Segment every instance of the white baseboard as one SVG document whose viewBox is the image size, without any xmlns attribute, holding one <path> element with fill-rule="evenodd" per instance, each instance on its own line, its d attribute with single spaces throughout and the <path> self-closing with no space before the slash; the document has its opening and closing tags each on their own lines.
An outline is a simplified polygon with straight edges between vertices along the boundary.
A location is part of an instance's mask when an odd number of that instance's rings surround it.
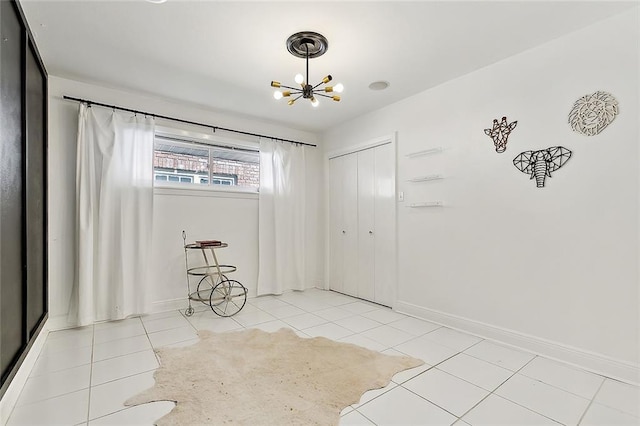
<svg viewBox="0 0 640 426">
<path fill-rule="evenodd" d="M 612 378 L 636 385 L 640 383 L 640 365 L 625 361 L 615 359 L 604 355 L 508 329 L 495 326 L 470 319 L 426 308 L 398 300 L 394 307 L 395 311 L 439 324 L 503 344 L 523 349 L 542 356 L 563 362 Z"/>
<path fill-rule="evenodd" d="M 41 331 L 36 338 L 30 348 L 23 361 L 0 401 L 0 425 L 5 425 L 31 372 L 43 348 L 49 332 L 48 324 L 50 319 L 47 319 Z"/>
<path fill-rule="evenodd" d="M 185 296 L 185 298 L 172 299 L 160 301 L 152 302 L 151 309 L 151 313 L 156 313 L 165 312 L 173 310 L 185 310 L 188 306 L 188 301 Z M 193 305 L 197 302 L 192 302 Z M 199 302 L 196 303 L 200 304 Z"/>
<path fill-rule="evenodd" d="M 185 310 L 188 306 L 187 298 L 177 298 L 179 299 L 173 299 L 153 302 L 152 301 L 149 314 L 171 311 L 172 310 Z M 46 325 L 49 331 L 55 331 L 78 327 L 77 325 L 68 321 L 67 314 L 50 317 Z"/>
<path fill-rule="evenodd" d="M 77 325 L 68 321 L 68 317 L 65 313 L 65 315 L 50 316 L 46 324 L 45 323 L 45 328 L 49 331 L 55 331 L 78 327 Z"/>
</svg>

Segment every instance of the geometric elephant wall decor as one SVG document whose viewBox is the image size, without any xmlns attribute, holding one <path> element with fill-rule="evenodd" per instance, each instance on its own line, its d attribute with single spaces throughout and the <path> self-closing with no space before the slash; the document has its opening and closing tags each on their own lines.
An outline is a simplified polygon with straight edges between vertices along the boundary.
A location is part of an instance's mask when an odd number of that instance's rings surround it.
<svg viewBox="0 0 640 426">
<path fill-rule="evenodd" d="M 501 153 L 505 151 L 508 140 L 508 137 L 511 132 L 517 125 L 517 121 L 507 124 L 507 120 L 506 117 L 502 117 L 501 123 L 496 119 L 493 120 L 493 127 L 490 129 L 484 129 L 485 134 L 492 138 L 496 149 L 496 152 Z"/>
<path fill-rule="evenodd" d="M 602 91 L 598 91 L 594 93 L 586 95 L 577 100 L 569 114 L 568 121 L 573 130 L 584 135 L 589 136 L 597 135 L 613 121 L 618 112 L 618 103 L 614 96 L 609 93 Z"/>
<path fill-rule="evenodd" d="M 551 177 L 551 173 L 559 169 L 568 161 L 571 156 L 572 152 L 564 147 L 556 146 L 541 150 L 535 151 L 526 151 L 520 154 L 513 160 L 514 166 L 522 172 L 530 175 L 530 179 L 536 178 L 536 184 L 538 188 L 544 187 L 546 176 Z"/>
</svg>

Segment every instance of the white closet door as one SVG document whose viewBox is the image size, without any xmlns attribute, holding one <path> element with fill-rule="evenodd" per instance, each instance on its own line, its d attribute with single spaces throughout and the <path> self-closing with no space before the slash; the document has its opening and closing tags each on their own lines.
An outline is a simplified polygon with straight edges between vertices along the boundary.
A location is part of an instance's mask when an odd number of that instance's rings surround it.
<svg viewBox="0 0 640 426">
<path fill-rule="evenodd" d="M 347 294 L 357 296 L 358 288 L 358 276 L 357 272 L 358 250 L 358 164 L 358 158 L 356 154 L 343 155 L 342 193 L 343 213 L 343 250 L 342 254 L 343 262 L 343 291 Z"/>
<path fill-rule="evenodd" d="M 396 279 L 396 255 L 395 244 L 396 222 L 395 189 L 395 152 L 392 143 L 375 147 L 375 197 L 374 213 L 375 219 L 375 258 L 374 262 L 375 290 L 375 302 L 391 307 L 395 299 Z"/>
<path fill-rule="evenodd" d="M 329 160 L 330 186 L 329 203 L 329 248 L 330 252 L 329 277 L 329 288 L 339 292 L 344 292 L 343 284 L 344 280 L 343 271 L 344 270 L 343 253 L 344 238 L 343 231 L 343 182 L 344 157 L 339 157 Z"/>
<path fill-rule="evenodd" d="M 357 153 L 358 185 L 358 285 L 357 296 L 367 300 L 375 300 L 375 295 L 374 291 L 375 285 L 375 211 L 375 149 L 368 149 Z"/>
</svg>

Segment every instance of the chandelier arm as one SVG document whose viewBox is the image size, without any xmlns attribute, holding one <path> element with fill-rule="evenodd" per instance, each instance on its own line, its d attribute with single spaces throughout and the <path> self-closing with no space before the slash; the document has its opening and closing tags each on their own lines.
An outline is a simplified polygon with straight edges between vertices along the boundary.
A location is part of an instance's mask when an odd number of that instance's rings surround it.
<svg viewBox="0 0 640 426">
<path fill-rule="evenodd" d="M 333 99 L 333 96 L 330 96 L 325 94 L 319 93 L 314 93 L 316 92 L 312 93 L 317 96 L 320 96 Z"/>
<path fill-rule="evenodd" d="M 300 92 L 302 91 L 298 88 L 288 86 L 284 85 L 279 86 L 282 88 L 284 88 Z"/>
<path fill-rule="evenodd" d="M 314 86 L 313 86 L 312 90 L 314 90 L 319 86 L 325 83 L 322 82 L 321 80 L 321 82 L 317 84 Z"/>
</svg>

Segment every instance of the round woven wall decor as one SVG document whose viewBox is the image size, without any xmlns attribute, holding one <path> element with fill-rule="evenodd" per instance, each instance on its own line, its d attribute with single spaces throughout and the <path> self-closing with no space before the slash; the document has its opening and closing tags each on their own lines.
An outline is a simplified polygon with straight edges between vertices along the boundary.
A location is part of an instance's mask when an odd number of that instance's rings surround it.
<svg viewBox="0 0 640 426">
<path fill-rule="evenodd" d="M 594 93 L 586 95 L 578 99 L 574 104 L 569 116 L 568 121 L 573 130 L 584 135 L 589 136 L 597 135 L 613 121 L 618 112 L 618 103 L 614 96 L 609 93 L 602 91 L 598 91 Z"/>
</svg>

